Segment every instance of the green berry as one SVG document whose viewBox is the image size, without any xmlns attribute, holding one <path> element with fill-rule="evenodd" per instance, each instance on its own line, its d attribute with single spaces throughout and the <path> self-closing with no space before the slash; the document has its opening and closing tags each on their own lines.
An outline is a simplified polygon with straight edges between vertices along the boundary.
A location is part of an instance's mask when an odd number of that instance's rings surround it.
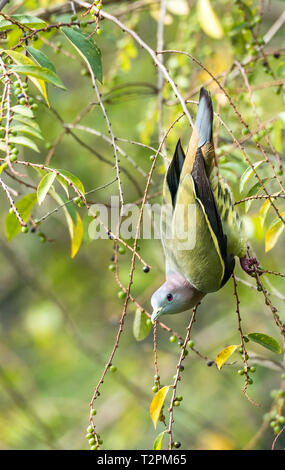
<svg viewBox="0 0 285 470">
<path fill-rule="evenodd" d="M 169 341 L 172 343 L 176 342 L 177 339 L 176 336 L 172 335 L 171 337 L 170 335 Z"/>
<path fill-rule="evenodd" d="M 187 345 L 189 348 L 193 348 L 194 346 L 194 341 L 190 340 L 191 341 L 188 341 Z"/>
<path fill-rule="evenodd" d="M 94 416 L 95 416 L 97 412 L 95 411 L 97 410 L 93 409 L 91 411 L 91 415 Z"/>
<path fill-rule="evenodd" d="M 13 214 L 14 212 L 13 208 L 11 207 L 9 210 L 9 214 Z"/>
<path fill-rule="evenodd" d="M 27 226 L 22 226 L 21 230 L 23 234 L 24 233 L 28 233 L 29 230 Z"/>
<path fill-rule="evenodd" d="M 102 35 L 103 32 L 101 28 L 97 28 L 96 32 L 98 36 L 99 35 Z"/>
<path fill-rule="evenodd" d="M 75 14 L 71 16 L 71 21 L 73 21 L 73 22 L 77 20 L 78 18 L 79 17 Z"/>
<path fill-rule="evenodd" d="M 95 443 L 95 439 L 93 436 L 90 440 L 89 438 L 89 444 L 92 445 Z"/>
<path fill-rule="evenodd" d="M 90 433 L 94 432 L 93 431 L 93 426 L 91 425 L 90 424 L 87 428 L 87 432 Z"/>
<path fill-rule="evenodd" d="M 87 76 L 88 74 L 88 70 L 84 68 L 83 70 L 82 68 L 80 74 L 81 72 L 81 76 Z"/>
<path fill-rule="evenodd" d="M 180 406 L 180 401 L 176 400 L 175 400 L 173 404 L 173 406 L 178 407 Z"/>
<path fill-rule="evenodd" d="M 152 322 L 150 318 L 149 317 L 146 321 L 146 324 L 149 328 L 152 324 Z"/>
<path fill-rule="evenodd" d="M 244 375 L 244 370 L 240 369 L 239 371 L 238 369 L 238 373 L 240 376 Z"/>
<path fill-rule="evenodd" d="M 97 450 L 97 446 L 95 445 L 94 445 L 90 447 L 90 450 Z"/>
<path fill-rule="evenodd" d="M 88 440 L 92 438 L 93 436 L 93 434 L 92 433 L 88 433 L 86 436 L 86 437 Z"/>
<path fill-rule="evenodd" d="M 125 254 L 126 250 L 125 247 L 122 246 L 121 248 L 120 246 L 118 250 L 119 254 L 123 254 L 121 255 Z"/>
<path fill-rule="evenodd" d="M 157 385 L 154 385 L 152 388 L 152 392 L 155 393 L 159 390 L 158 389 Z"/>
<path fill-rule="evenodd" d="M 104 444 L 103 443 L 103 440 L 102 439 L 98 439 L 99 446 L 100 445 Z"/>
<path fill-rule="evenodd" d="M 183 397 L 182 396 L 178 396 L 177 395 L 176 400 L 181 401 L 183 400 Z"/>
<path fill-rule="evenodd" d="M 19 102 L 21 105 L 25 105 L 26 103 L 26 99 L 25 98 L 21 98 L 19 101 Z"/>
<path fill-rule="evenodd" d="M 113 373 L 117 371 L 117 367 L 113 365 L 110 366 L 110 371 Z"/>
<path fill-rule="evenodd" d="M 99 10 L 103 9 L 102 8 L 102 4 L 101 3 L 97 4 L 98 11 Z"/>
<path fill-rule="evenodd" d="M 279 427 L 278 425 L 273 428 L 275 434 L 279 434 L 280 430 L 281 430 L 280 425 Z"/>
<path fill-rule="evenodd" d="M 283 381 L 284 380 L 285 382 L 285 373 L 283 374 L 282 375 L 281 377 Z"/>
<path fill-rule="evenodd" d="M 248 380 L 248 384 L 252 384 L 253 382 L 253 381 L 249 376 Z"/>
<path fill-rule="evenodd" d="M 19 151 L 19 149 L 15 147 L 12 149 L 12 154 L 17 155 L 18 155 Z"/>
<path fill-rule="evenodd" d="M 279 417 L 279 421 L 282 425 L 283 424 L 285 423 L 285 416 L 281 416 Z"/>
<path fill-rule="evenodd" d="M 249 134 L 249 132 L 250 132 L 248 128 L 243 128 L 242 131 L 242 135 L 244 135 L 244 136 Z"/>
<path fill-rule="evenodd" d="M 114 264 L 110 264 L 108 268 L 111 272 L 114 272 L 115 270 L 116 269 Z"/>
<path fill-rule="evenodd" d="M 256 370 L 257 369 L 253 366 L 251 367 L 250 368 L 250 372 L 254 373 Z"/>
<path fill-rule="evenodd" d="M 31 107 L 33 111 L 36 111 L 38 109 L 38 105 L 39 104 L 35 103 L 34 104 L 33 103 Z"/>
<path fill-rule="evenodd" d="M 13 162 L 17 160 L 17 155 L 13 154 L 12 156 L 11 154 L 10 161 Z"/>
<path fill-rule="evenodd" d="M 125 294 L 127 293 L 123 291 L 119 291 L 118 294 L 118 298 L 121 300 L 125 299 L 127 294 Z"/>
</svg>

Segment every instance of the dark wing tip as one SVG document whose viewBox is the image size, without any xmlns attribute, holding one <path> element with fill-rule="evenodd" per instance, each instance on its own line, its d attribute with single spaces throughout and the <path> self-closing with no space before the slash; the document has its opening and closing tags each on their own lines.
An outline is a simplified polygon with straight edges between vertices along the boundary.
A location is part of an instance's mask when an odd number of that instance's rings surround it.
<svg viewBox="0 0 285 470">
<path fill-rule="evenodd" d="M 179 183 L 180 175 L 183 165 L 185 158 L 185 154 L 180 139 L 179 139 L 176 146 L 173 158 L 168 168 L 167 175 L 166 177 L 169 189 L 171 194 L 173 207 L 175 204 L 175 200 L 178 187 Z"/>
</svg>

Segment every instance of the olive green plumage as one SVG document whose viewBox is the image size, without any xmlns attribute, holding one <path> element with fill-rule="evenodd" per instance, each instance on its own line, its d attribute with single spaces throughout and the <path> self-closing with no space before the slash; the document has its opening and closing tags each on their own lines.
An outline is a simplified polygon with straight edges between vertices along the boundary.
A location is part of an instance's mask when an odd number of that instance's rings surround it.
<svg viewBox="0 0 285 470">
<path fill-rule="evenodd" d="M 210 96 L 206 90 L 202 88 L 200 92 L 200 98 L 195 127 L 192 134 L 186 157 L 179 141 L 176 148 L 174 156 L 166 174 L 163 187 L 162 238 L 166 261 L 166 274 L 173 271 L 182 274 L 185 279 L 200 292 L 207 293 L 216 291 L 223 286 L 233 272 L 235 262 L 234 256 L 243 257 L 246 252 L 246 244 L 242 234 L 242 224 L 234 205 L 234 201 L 230 188 L 219 174 L 215 162 L 215 156 L 212 138 L 213 110 Z"/>
</svg>

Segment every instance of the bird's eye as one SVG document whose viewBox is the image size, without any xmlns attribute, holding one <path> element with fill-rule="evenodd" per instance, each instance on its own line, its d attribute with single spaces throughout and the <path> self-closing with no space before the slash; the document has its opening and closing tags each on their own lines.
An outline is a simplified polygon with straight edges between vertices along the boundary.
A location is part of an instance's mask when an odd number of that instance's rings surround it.
<svg viewBox="0 0 285 470">
<path fill-rule="evenodd" d="M 167 293 L 167 299 L 168 301 L 172 301 L 173 300 L 173 296 L 170 292 L 168 295 Z"/>
</svg>

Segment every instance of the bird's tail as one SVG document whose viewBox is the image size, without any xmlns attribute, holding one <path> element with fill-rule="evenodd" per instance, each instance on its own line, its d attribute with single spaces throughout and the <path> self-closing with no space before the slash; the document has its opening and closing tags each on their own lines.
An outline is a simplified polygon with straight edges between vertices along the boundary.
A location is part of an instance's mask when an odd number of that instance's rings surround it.
<svg viewBox="0 0 285 470">
<path fill-rule="evenodd" d="M 198 108 L 196 118 L 196 131 L 198 135 L 198 147 L 201 147 L 207 143 L 211 143 L 212 139 L 213 112 L 212 100 L 209 93 L 202 87 L 200 90 L 200 95 Z"/>
</svg>

